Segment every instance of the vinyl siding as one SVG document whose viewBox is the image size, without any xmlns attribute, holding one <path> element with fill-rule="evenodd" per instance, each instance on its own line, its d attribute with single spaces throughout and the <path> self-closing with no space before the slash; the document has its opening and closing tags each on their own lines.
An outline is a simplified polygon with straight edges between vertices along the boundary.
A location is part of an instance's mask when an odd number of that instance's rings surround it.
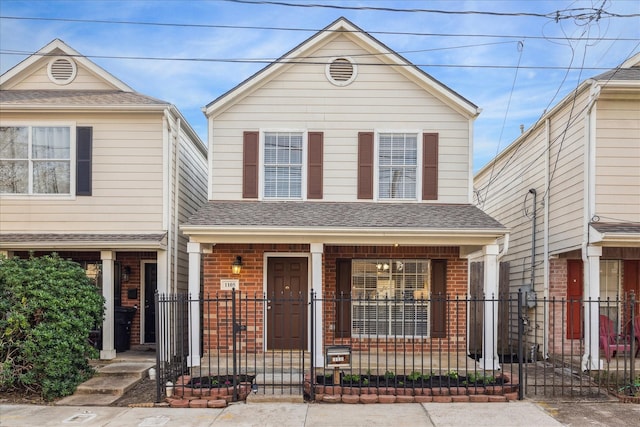
<svg viewBox="0 0 640 427">
<path fill-rule="evenodd" d="M 13 86 L 2 87 L 3 89 L 24 90 L 112 90 L 115 88 L 106 82 L 101 78 L 95 75 L 86 69 L 77 64 L 77 74 L 73 81 L 65 85 L 59 85 L 54 83 L 49 79 L 47 71 L 48 62 L 43 66 L 38 62 L 38 68 L 35 68 L 33 72 L 23 79 L 19 81 Z"/>
<path fill-rule="evenodd" d="M 362 131 L 407 131 L 439 133 L 440 148 L 439 195 L 438 203 L 468 203 L 469 169 L 469 121 L 464 117 L 392 68 L 384 66 L 359 65 L 356 80 L 346 87 L 336 87 L 325 78 L 325 64 L 296 64 L 212 118 L 212 199 L 237 200 L 242 198 L 242 131 L 247 130 L 293 129 L 324 132 L 324 201 L 357 201 L 357 134 Z M 368 53 L 341 35 L 313 54 L 318 57 L 351 56 L 358 62 L 381 63 L 375 57 L 365 56 L 366 60 L 360 58 Z"/>
<path fill-rule="evenodd" d="M 3 112 L 3 121 L 10 123 L 38 124 L 38 116 L 48 121 L 75 122 L 76 126 L 93 126 L 93 195 L 88 197 L 58 198 L 31 196 L 14 197 L 10 196 L 0 196 L 0 220 L 3 232 L 21 231 L 40 232 L 154 232 L 162 230 L 163 208 L 163 148 L 162 115 L 157 113 L 129 115 L 115 114 L 32 114 L 27 115 Z"/>
<path fill-rule="evenodd" d="M 597 105 L 596 162 L 596 213 L 604 221 L 612 222 L 627 221 L 640 222 L 640 99 L 622 99 L 600 100 Z"/>
</svg>

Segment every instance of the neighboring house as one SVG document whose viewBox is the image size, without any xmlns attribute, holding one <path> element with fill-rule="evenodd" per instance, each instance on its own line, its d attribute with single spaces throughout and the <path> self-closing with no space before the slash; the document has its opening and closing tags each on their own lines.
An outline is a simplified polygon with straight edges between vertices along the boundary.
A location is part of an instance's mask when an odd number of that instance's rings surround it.
<svg viewBox="0 0 640 427">
<path fill-rule="evenodd" d="M 154 292 L 174 292 L 187 289 L 188 258 L 186 252 L 186 237 L 179 232 L 178 225 L 206 201 L 206 147 L 173 105 L 138 93 L 59 40 L 55 40 L 0 76 L 0 253 L 6 256 L 28 257 L 30 251 L 38 254 L 54 252 L 81 263 L 101 288 L 106 301 L 106 311 L 102 331 L 101 358 L 110 359 L 131 345 L 155 343 Z M 137 307 L 130 333 L 130 342 L 126 342 L 128 331 L 119 317 L 114 334 L 114 313 L 121 313 L 120 306 Z"/>
<path fill-rule="evenodd" d="M 611 318 L 620 330 L 626 322 L 622 308 L 616 302 L 606 303 L 607 299 L 628 298 L 631 290 L 640 295 L 640 53 L 619 67 L 584 81 L 478 173 L 474 183 L 478 206 L 510 228 L 511 234 L 509 251 L 504 260 L 509 263 L 511 292 L 521 288 L 540 298 L 601 300 L 599 310 L 570 304 L 546 314 L 556 323 L 537 338 L 544 355 L 562 352 L 561 343 L 572 343 L 574 349 L 583 349 L 583 366 L 598 370 L 598 317 L 601 313 Z M 580 344 L 584 334 L 584 349 Z"/>
<path fill-rule="evenodd" d="M 503 238 L 507 229 L 472 204 L 472 151 L 473 123 L 480 109 L 342 17 L 205 107 L 209 131 L 209 201 L 180 228 L 190 237 L 190 294 L 210 295 L 220 292 L 222 279 L 237 278 L 240 291 L 270 295 L 293 292 L 338 295 L 415 298 L 443 295 L 465 298 L 468 291 L 468 255 L 480 252 L 485 263 L 485 287 L 490 295 L 497 287 L 498 239 Z M 382 339 L 394 333 L 421 339 L 440 338 L 433 348 L 464 351 L 466 344 L 450 333 L 466 329 L 465 316 L 425 307 L 423 313 L 402 315 L 378 312 L 378 323 L 366 318 L 367 309 L 346 309 L 350 320 L 341 323 L 335 313 L 316 310 L 315 331 L 316 366 L 323 366 L 323 345 L 343 339 L 359 340 L 358 349 L 379 345 L 362 337 L 366 330 Z M 192 305 L 191 366 L 200 365 L 200 336 L 204 336 L 206 348 L 220 348 L 211 315 L 205 306 L 201 332 L 199 307 Z M 248 321 L 264 334 L 256 351 L 297 348 L 302 344 L 275 327 L 261 311 Z M 293 313 L 288 305 L 272 306 L 269 318 L 300 319 L 310 328 L 308 313 Z M 489 338 L 484 365 L 492 368 L 498 363 L 494 345 Z M 231 265 L 239 256 L 244 268 L 239 276 L 231 275 Z"/>
</svg>

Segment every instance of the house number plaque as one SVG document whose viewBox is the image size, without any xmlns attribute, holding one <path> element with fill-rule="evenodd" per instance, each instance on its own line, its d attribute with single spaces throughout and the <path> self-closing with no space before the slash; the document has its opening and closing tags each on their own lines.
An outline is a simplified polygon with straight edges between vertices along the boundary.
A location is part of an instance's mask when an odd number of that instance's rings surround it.
<svg viewBox="0 0 640 427">
<path fill-rule="evenodd" d="M 221 279 L 220 284 L 220 289 L 223 290 L 230 291 L 234 288 L 237 292 L 239 289 L 239 279 Z"/>
</svg>

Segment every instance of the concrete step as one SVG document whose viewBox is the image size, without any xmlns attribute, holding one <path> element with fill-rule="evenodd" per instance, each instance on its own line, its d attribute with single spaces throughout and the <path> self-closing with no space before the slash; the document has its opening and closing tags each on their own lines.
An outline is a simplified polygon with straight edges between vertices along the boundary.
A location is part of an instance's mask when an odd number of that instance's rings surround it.
<svg viewBox="0 0 640 427">
<path fill-rule="evenodd" d="M 121 397 L 121 395 L 103 394 L 75 394 L 59 400 L 55 403 L 58 406 L 109 406 Z"/>
<path fill-rule="evenodd" d="M 149 369 L 155 366 L 155 362 L 114 362 L 96 369 L 97 376 L 101 377 L 114 376 L 118 377 L 122 376 L 133 377 L 140 379 L 147 377 Z"/>
<path fill-rule="evenodd" d="M 302 393 L 294 394 L 269 394 L 251 393 L 247 398 L 246 403 L 304 403 L 304 399 Z"/>
<path fill-rule="evenodd" d="M 91 395 L 104 394 L 120 396 L 130 389 L 142 379 L 140 377 L 132 376 L 96 376 L 81 384 L 77 388 L 75 394 Z"/>
</svg>

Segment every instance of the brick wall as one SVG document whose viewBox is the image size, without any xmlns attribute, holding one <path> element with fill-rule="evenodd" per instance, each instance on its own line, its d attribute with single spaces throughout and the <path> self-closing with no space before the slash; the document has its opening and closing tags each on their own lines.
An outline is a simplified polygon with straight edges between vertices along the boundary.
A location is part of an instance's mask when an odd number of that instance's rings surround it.
<svg viewBox="0 0 640 427">
<path fill-rule="evenodd" d="M 210 348 L 213 353 L 230 351 L 232 344 L 232 332 L 230 291 L 220 291 L 220 279 L 238 278 L 240 291 L 242 323 L 247 326 L 246 341 L 242 343 L 244 350 L 261 352 L 264 347 L 264 305 L 261 300 L 265 287 L 263 283 L 265 265 L 264 253 L 309 253 L 309 245 L 266 244 L 242 245 L 218 244 L 213 247 L 213 253 L 203 255 L 203 295 L 205 302 L 203 309 L 203 343 L 206 354 Z M 325 246 L 323 258 L 323 298 L 334 298 L 336 290 L 336 260 L 340 258 L 361 259 L 386 257 L 396 259 L 447 259 L 447 296 L 452 299 L 459 298 L 464 299 L 468 291 L 467 276 L 467 260 L 459 258 L 459 247 L 419 247 Z M 448 304 L 448 337 L 440 339 L 405 338 L 404 343 L 417 351 L 461 351 L 466 349 L 466 331 L 467 305 L 464 301 Z M 350 339 L 336 338 L 334 333 L 335 315 L 335 305 L 324 303 L 323 326 L 325 337 L 325 345 L 349 342 L 355 350 L 367 350 L 375 346 L 380 350 L 390 351 L 397 348 L 398 339 Z M 243 267 L 240 276 L 233 276 L 231 266 L 237 256 L 242 256 Z"/>
</svg>

